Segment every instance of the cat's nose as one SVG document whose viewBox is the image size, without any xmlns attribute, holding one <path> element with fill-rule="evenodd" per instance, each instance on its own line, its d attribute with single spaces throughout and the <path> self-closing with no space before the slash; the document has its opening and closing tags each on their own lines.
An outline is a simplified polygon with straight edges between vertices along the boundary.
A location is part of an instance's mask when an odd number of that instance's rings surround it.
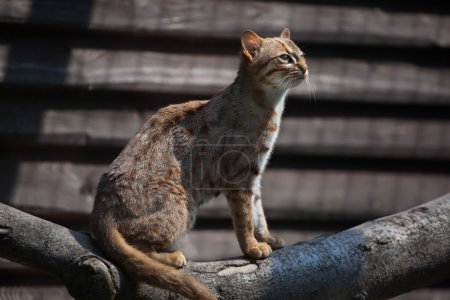
<svg viewBox="0 0 450 300">
<path fill-rule="evenodd" d="M 298 74 L 300 77 L 307 78 L 309 73 L 307 69 L 299 69 L 298 72 Z"/>
</svg>

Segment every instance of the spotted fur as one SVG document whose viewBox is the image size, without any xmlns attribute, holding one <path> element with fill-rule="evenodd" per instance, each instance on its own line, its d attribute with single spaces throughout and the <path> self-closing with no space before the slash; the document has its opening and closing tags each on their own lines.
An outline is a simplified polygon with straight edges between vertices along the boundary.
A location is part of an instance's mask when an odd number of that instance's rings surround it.
<svg viewBox="0 0 450 300">
<path fill-rule="evenodd" d="M 238 74 L 234 82 L 208 101 L 192 101 L 163 108 L 143 124 L 141 128 L 103 175 L 98 186 L 91 222 L 91 232 L 100 247 L 134 279 L 179 293 L 191 299 L 216 299 L 215 295 L 193 278 L 174 268 L 183 266 L 186 261 L 181 251 L 169 252 L 170 247 L 193 226 L 199 205 L 222 193 L 227 197 L 240 247 L 247 256 L 256 259 L 264 258 L 270 255 L 273 248 L 282 247 L 282 240 L 269 234 L 262 206 L 260 182 L 278 134 L 287 90 L 297 85 L 308 76 L 307 66 L 302 52 L 290 39 L 289 29 L 284 29 L 279 37 L 263 39 L 249 29 L 241 34 L 242 56 Z"/>
</svg>

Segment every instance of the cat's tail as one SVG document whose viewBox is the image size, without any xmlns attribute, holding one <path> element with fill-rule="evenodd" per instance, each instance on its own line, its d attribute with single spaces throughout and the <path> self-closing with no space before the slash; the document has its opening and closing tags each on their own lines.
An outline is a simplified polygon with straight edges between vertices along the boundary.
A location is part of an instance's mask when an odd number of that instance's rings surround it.
<svg viewBox="0 0 450 300">
<path fill-rule="evenodd" d="M 175 268 L 162 263 L 148 256 L 128 243 L 119 231 L 113 226 L 108 226 L 104 236 L 100 237 L 101 242 L 105 251 L 119 264 L 130 277 L 140 282 L 144 282 L 154 286 L 180 294 L 190 299 L 207 300 L 217 300 L 217 297 L 207 288 L 194 278 L 180 271 Z"/>
</svg>

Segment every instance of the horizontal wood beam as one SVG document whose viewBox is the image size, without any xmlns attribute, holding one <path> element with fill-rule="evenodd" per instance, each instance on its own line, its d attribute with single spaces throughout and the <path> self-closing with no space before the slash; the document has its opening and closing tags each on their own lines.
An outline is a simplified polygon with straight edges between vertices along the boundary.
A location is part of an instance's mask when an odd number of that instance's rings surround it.
<svg viewBox="0 0 450 300">
<path fill-rule="evenodd" d="M 67 291 L 66 287 L 62 286 L 31 286 L 33 285 L 24 286 L 19 283 L 17 283 L 21 285 L 13 286 L 0 286 L 0 299 L 22 299 L 45 300 L 74 300 Z"/>
<path fill-rule="evenodd" d="M 282 27 L 290 27 L 295 39 L 305 42 L 330 42 L 343 44 L 394 45 L 392 46 L 425 47 L 433 46 L 446 47 L 450 46 L 449 34 L 450 30 L 449 16 L 431 13 L 401 12 L 383 10 L 377 7 L 362 7 L 323 5 L 262 1 L 222 1 L 218 2 L 209 0 L 177 1 L 136 0 L 132 1 L 107 0 L 73 1 L 62 2 L 55 0 L 48 0 L 36 2 L 29 0 L 16 0 L 0 2 L 0 22 L 26 23 L 32 25 L 41 24 L 68 28 L 111 31 L 138 34 L 152 34 L 191 37 L 237 39 L 243 29 L 250 28 L 264 35 L 278 35 Z"/>
<path fill-rule="evenodd" d="M 18 285 L 16 286 L 0 287 L 0 299 L 22 299 L 45 300 L 74 300 L 68 293 L 66 287 L 62 286 L 28 286 Z M 441 300 L 450 299 L 450 289 L 421 289 L 414 291 L 395 297 L 390 300 Z"/>
<path fill-rule="evenodd" d="M 263 199 L 268 218 L 280 220 L 320 220 L 361 221 L 391 213 L 416 205 L 447 192 L 450 185 L 450 175 L 446 174 L 406 173 L 396 172 L 345 170 L 272 169 L 269 168 L 263 178 Z M 3 171 L 0 180 L 0 194 L 10 196 L 2 201 L 21 209 L 55 213 L 66 212 L 85 214 L 90 213 L 93 204 L 95 189 L 100 176 L 107 165 L 73 163 L 67 162 L 40 162 L 24 161 L 9 167 L 9 163 L 4 162 L 0 164 Z M 217 218 L 229 218 L 229 210 L 225 200 L 221 196 L 202 207 L 199 212 L 200 217 Z M 8 185 L 13 176 L 14 182 Z"/>
<path fill-rule="evenodd" d="M 335 156 L 352 156 L 412 159 L 416 158 L 427 159 L 450 159 L 450 121 L 443 120 L 439 121 L 389 118 L 343 117 L 322 117 L 304 116 L 302 117 L 287 117 L 283 119 L 281 130 L 276 149 L 279 153 L 328 155 Z M 93 109 L 89 110 L 77 109 L 48 109 L 18 105 L 0 108 L 0 145 L 48 146 L 109 147 L 114 149 L 123 147 L 148 117 L 155 112 L 135 109 L 115 110 Z M 290 102 L 287 109 L 295 104 Z"/>
<path fill-rule="evenodd" d="M 164 92 L 172 93 L 213 95 L 232 82 L 236 75 L 239 61 L 237 56 L 200 55 L 184 54 L 169 54 L 145 51 L 118 51 L 72 48 L 62 44 L 42 41 L 24 41 L 9 45 L 0 45 L 0 81 L 5 85 L 52 87 L 56 86 L 79 87 L 89 90 L 102 89 L 121 91 Z M 353 59 L 329 58 L 317 58 L 308 60 L 316 98 L 340 101 L 344 99 L 359 102 L 444 104 L 448 105 L 450 100 L 450 86 L 443 84 L 450 81 L 450 68 L 441 68 L 425 67 L 411 63 L 372 61 Z M 304 84 L 290 92 L 290 98 L 314 102 L 313 91 Z"/>
</svg>

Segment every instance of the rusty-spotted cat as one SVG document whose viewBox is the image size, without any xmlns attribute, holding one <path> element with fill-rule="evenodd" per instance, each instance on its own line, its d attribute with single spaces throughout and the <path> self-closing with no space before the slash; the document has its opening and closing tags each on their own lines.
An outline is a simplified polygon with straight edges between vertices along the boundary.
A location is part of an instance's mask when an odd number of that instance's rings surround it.
<svg viewBox="0 0 450 300">
<path fill-rule="evenodd" d="M 225 195 L 229 204 L 238 241 L 243 253 L 250 258 L 259 259 L 268 257 L 274 248 L 282 247 L 283 241 L 269 233 L 262 206 L 260 182 L 278 134 L 286 95 L 289 89 L 301 83 L 309 74 L 303 53 L 290 38 L 290 32 L 286 27 L 278 38 L 262 38 L 248 29 L 241 34 L 242 52 L 238 75 L 234 82 L 208 101 L 192 101 L 163 108 L 147 120 L 103 175 L 98 186 L 91 222 L 91 232 L 98 245 L 133 279 L 175 292 L 191 299 L 217 299 L 213 292 L 208 289 L 195 279 L 176 269 L 187 262 L 181 251 L 167 252 L 169 248 L 193 226 L 199 205 L 221 193 Z"/>
</svg>

